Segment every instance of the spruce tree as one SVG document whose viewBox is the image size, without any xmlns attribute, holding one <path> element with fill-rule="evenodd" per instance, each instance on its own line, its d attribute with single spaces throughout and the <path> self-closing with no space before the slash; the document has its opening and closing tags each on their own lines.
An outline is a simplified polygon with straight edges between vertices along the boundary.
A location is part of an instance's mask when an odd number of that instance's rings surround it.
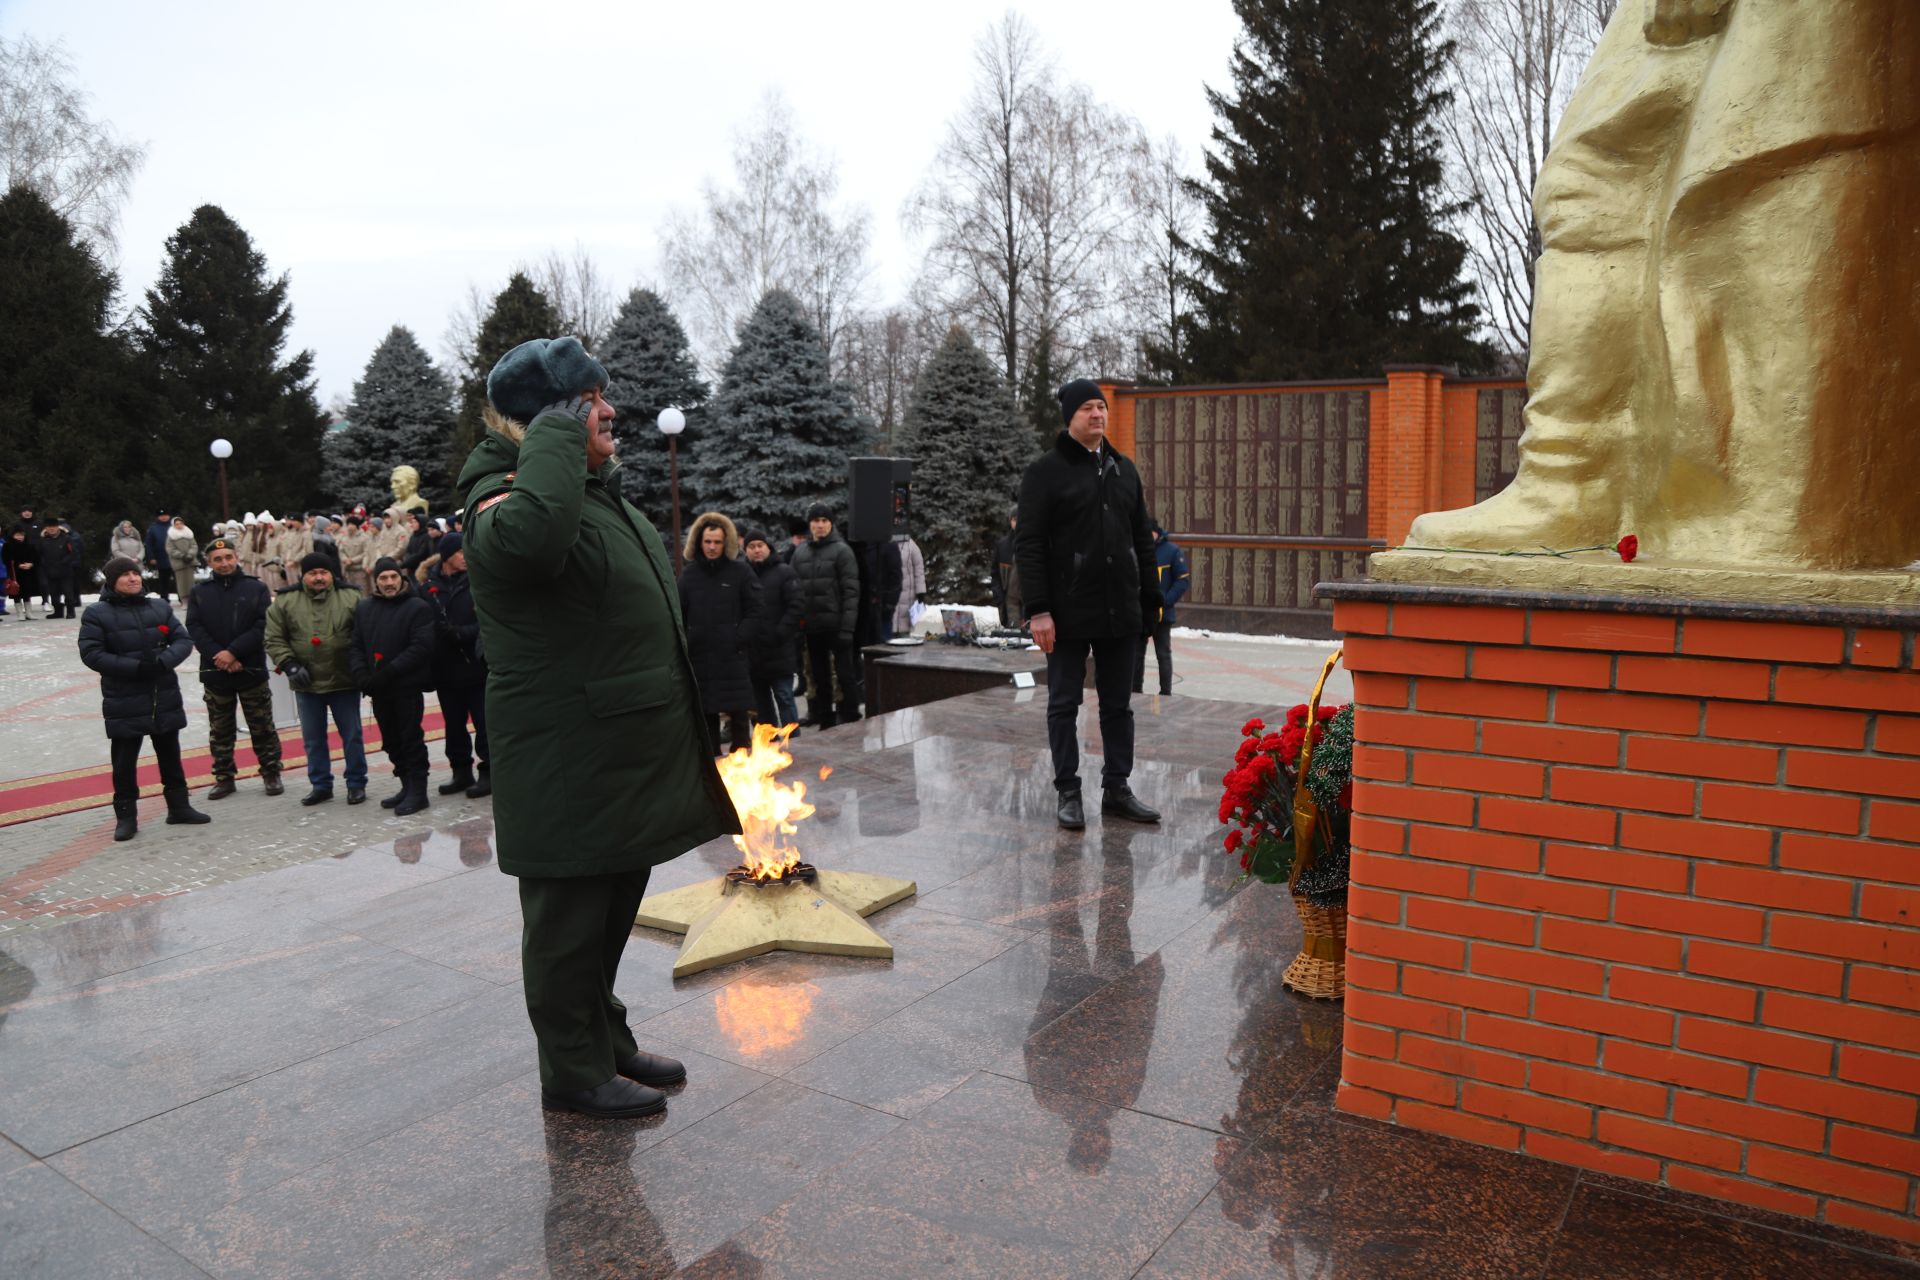
<svg viewBox="0 0 1920 1280">
<path fill-rule="evenodd" d="M 677 443 L 681 467 L 683 509 L 697 501 L 685 475 L 706 427 L 705 403 L 711 391 L 701 377 L 684 329 L 662 299 L 649 289 L 635 289 L 626 297 L 596 353 L 610 375 L 610 399 L 618 413 L 614 423 L 624 495 L 650 517 L 658 528 L 666 529 L 670 508 L 668 444 L 656 428 L 659 411 L 670 406 L 682 409 L 688 422 Z"/>
<path fill-rule="evenodd" d="M 1450 98 L 1442 83 L 1454 46 L 1440 37 L 1440 0 L 1233 0 L 1244 27 L 1230 65 L 1232 92 L 1207 91 L 1217 119 L 1206 161 L 1207 180 L 1191 187 L 1205 209 L 1208 243 L 1194 245 L 1193 312 L 1182 320 L 1185 377 L 1196 382 L 1375 376 L 1387 362 L 1429 362 L 1476 368 L 1488 362 L 1489 350 L 1473 337 L 1480 316 L 1462 272 L 1467 250 L 1446 227 L 1458 210 L 1443 199 L 1441 144 L 1435 121 Z"/>
<path fill-rule="evenodd" d="M 39 514 L 65 516 L 87 537 L 89 549 L 103 548 L 106 531 L 123 516 L 143 526 L 156 505 L 147 471 L 152 447 L 152 403 L 143 400 L 126 344 L 107 330 L 117 281 L 66 220 L 29 186 L 15 186 L 0 197 L 0 314 L 7 316 L 0 337 L 0 492 L 8 495 L 11 511 L 31 503 Z"/>
<path fill-rule="evenodd" d="M 523 272 L 515 271 L 493 302 L 476 335 L 474 349 L 467 354 L 467 366 L 460 390 L 460 406 L 444 459 L 447 490 L 456 509 L 465 502 L 465 495 L 458 492 L 457 479 L 468 455 L 484 434 L 483 412 L 487 404 L 485 383 L 488 373 L 505 353 L 525 341 L 561 336 L 559 316 L 548 299 Z"/>
<path fill-rule="evenodd" d="M 207 449 L 213 438 L 226 437 L 235 449 L 226 469 L 235 515 L 245 509 L 303 510 L 318 499 L 324 417 L 315 395 L 310 350 L 282 359 L 292 318 L 288 276 L 269 277 L 266 260 L 243 229 L 216 205 L 203 205 L 166 243 L 166 259 L 139 315 L 136 345 L 163 405 L 151 462 L 164 487 L 158 501 L 172 509 L 201 513 L 197 531 L 219 516 L 216 471 Z"/>
<path fill-rule="evenodd" d="M 348 427 L 328 434 L 326 488 L 330 497 L 344 510 L 362 502 L 375 512 L 390 502 L 389 480 L 393 467 L 412 464 L 421 474 L 424 492 L 435 511 L 452 510 L 447 493 L 436 491 L 440 460 L 444 457 L 453 426 L 452 386 L 408 328 L 396 324 L 375 350 L 354 390 L 354 399 L 347 411 Z"/>
<path fill-rule="evenodd" d="M 845 511 L 848 460 L 869 442 L 872 423 L 857 411 L 850 389 L 830 376 L 827 353 L 819 333 L 792 295 L 776 288 L 766 294 L 740 329 L 738 341 L 724 366 L 720 388 L 714 400 L 711 427 L 688 472 L 703 509 L 722 511 L 739 523 L 793 530 L 803 523 L 806 507 L 818 500 Z"/>
<path fill-rule="evenodd" d="M 1024 469 L 1033 455 L 1033 433 L 1017 408 L 1001 371 L 957 325 L 925 366 L 908 407 L 898 445 L 899 455 L 913 459 L 913 533 L 925 557 L 930 598 L 970 603 L 987 602 L 992 549 L 1002 533 Z"/>
</svg>

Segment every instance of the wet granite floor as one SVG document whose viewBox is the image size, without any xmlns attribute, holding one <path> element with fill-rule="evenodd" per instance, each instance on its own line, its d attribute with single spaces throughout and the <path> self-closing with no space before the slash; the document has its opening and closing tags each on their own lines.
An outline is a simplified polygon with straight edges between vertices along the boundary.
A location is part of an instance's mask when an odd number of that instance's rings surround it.
<svg viewBox="0 0 1920 1280">
<path fill-rule="evenodd" d="M 1215 789 L 1244 716 L 1270 709 L 1175 698 L 1141 701 L 1136 789 L 1169 816 L 1157 829 L 1093 821 L 1082 835 L 1055 830 L 1041 701 L 1006 689 L 901 712 L 795 744 L 821 812 L 802 829 L 802 853 L 820 865 L 915 877 L 920 895 L 873 917 L 897 948 L 894 962 L 777 953 L 674 982 L 674 936 L 636 933 L 619 983 L 643 1045 L 685 1058 L 691 1075 L 661 1118 L 609 1123 L 543 1113 L 518 986 L 518 913 L 512 881 L 495 870 L 486 819 L 11 939 L 0 947 L 0 1276 L 759 1276 L 1205 1277 L 1920 1276 L 1920 1261 L 1890 1245 L 1333 1113 L 1340 1030 L 1338 1007 L 1297 1001 L 1277 981 L 1300 936 L 1283 894 L 1242 881 L 1216 844 Z M 656 889 L 694 882 L 734 862 L 724 842 L 659 869 Z"/>
</svg>

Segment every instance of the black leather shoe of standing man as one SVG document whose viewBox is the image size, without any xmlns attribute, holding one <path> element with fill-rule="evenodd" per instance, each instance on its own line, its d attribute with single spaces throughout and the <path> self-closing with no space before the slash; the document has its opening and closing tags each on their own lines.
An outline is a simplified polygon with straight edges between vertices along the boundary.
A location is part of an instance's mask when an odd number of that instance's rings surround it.
<svg viewBox="0 0 1920 1280">
<path fill-rule="evenodd" d="M 659 1088 L 681 1083 L 687 1078 L 684 1065 L 678 1061 L 664 1056 L 638 1051 L 633 1056 L 616 1063 L 616 1070 L 618 1075 L 647 1086 Z"/>
<path fill-rule="evenodd" d="M 333 792 L 329 789 L 313 789 L 299 802 L 304 806 L 311 806 L 330 801 L 333 797 Z"/>
<path fill-rule="evenodd" d="M 1161 814 L 1156 810 L 1144 804 L 1132 792 L 1128 786 L 1104 789 L 1102 804 L 1102 815 L 1114 816 L 1141 823 L 1155 823 L 1161 821 Z"/>
<path fill-rule="evenodd" d="M 594 1089 L 562 1092 L 542 1089 L 542 1105 L 546 1110 L 567 1111 L 603 1118 L 634 1118 L 656 1114 L 667 1106 L 667 1098 L 659 1091 L 617 1075 Z"/>
<path fill-rule="evenodd" d="M 1084 811 L 1082 793 L 1078 790 L 1060 793 L 1057 814 L 1059 826 L 1068 830 L 1082 830 L 1085 825 Z"/>
</svg>

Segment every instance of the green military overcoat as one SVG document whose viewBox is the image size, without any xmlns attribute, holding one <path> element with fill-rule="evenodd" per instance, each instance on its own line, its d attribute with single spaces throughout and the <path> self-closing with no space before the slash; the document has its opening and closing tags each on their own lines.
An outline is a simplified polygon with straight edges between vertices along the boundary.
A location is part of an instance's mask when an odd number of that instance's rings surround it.
<svg viewBox="0 0 1920 1280">
<path fill-rule="evenodd" d="M 538 417 L 517 441 L 491 429 L 463 466 L 459 484 L 466 501 L 464 549 L 489 674 L 486 694 L 497 849 L 501 870 L 522 877 L 568 877 L 626 872 L 658 865 L 723 834 L 740 832 L 739 819 L 718 776 L 687 650 L 675 585 L 661 540 L 647 518 L 620 496 L 612 479 L 617 463 L 586 473 L 586 428 L 565 414 Z"/>
</svg>

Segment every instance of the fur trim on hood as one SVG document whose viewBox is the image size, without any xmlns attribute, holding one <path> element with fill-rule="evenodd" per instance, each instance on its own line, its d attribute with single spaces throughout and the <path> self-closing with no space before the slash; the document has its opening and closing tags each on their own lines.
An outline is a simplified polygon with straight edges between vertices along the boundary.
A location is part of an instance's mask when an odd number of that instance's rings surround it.
<svg viewBox="0 0 1920 1280">
<path fill-rule="evenodd" d="M 724 559 L 737 559 L 741 553 L 741 539 L 733 522 L 722 513 L 710 511 L 697 516 L 687 534 L 683 555 L 685 562 L 690 563 L 701 558 L 701 538 L 705 529 L 717 526 L 723 530 L 725 539 L 723 554 Z"/>
<path fill-rule="evenodd" d="M 526 425 L 504 415 L 489 405 L 483 408 L 483 421 L 486 428 L 502 436 L 517 445 L 524 440 Z"/>
</svg>

